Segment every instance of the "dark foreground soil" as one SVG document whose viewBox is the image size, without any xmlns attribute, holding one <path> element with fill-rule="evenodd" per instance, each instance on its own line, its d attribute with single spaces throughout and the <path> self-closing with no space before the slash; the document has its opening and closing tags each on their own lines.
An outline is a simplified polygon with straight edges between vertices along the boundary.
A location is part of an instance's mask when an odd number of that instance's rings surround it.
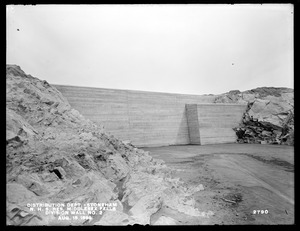
<svg viewBox="0 0 300 231">
<path fill-rule="evenodd" d="M 195 145 L 143 148 L 146 151 L 150 151 L 152 156 L 156 158 L 163 159 L 169 167 L 176 169 L 175 176 L 181 178 L 187 185 L 197 185 L 202 184 L 205 189 L 194 194 L 199 211 L 211 211 L 215 214 L 209 218 L 197 217 L 190 217 L 171 210 L 170 208 L 164 207 L 156 214 L 151 217 L 154 220 L 163 215 L 176 219 L 179 225 L 204 225 L 223 224 L 227 225 L 238 224 L 294 224 L 294 150 L 293 146 L 275 145 L 235 144 L 220 144 L 216 145 L 211 145 L 199 146 Z"/>
</svg>

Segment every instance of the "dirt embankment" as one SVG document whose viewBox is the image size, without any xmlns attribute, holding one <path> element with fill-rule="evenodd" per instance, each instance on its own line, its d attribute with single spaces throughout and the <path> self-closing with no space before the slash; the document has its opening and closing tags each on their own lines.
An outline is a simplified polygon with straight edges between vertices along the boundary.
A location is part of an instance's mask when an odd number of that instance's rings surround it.
<svg viewBox="0 0 300 231">
<path fill-rule="evenodd" d="M 197 188 L 187 188 L 182 182 L 172 178 L 172 171 L 161 161 L 154 159 L 146 152 L 106 134 L 103 128 L 86 119 L 70 106 L 68 102 L 59 91 L 48 83 L 25 73 L 17 65 L 7 65 L 6 74 L 7 102 L 6 129 L 7 212 L 7 225 L 116 225 L 139 224 L 175 224 L 179 222 L 166 216 L 153 217 L 160 209 L 166 206 L 187 216 L 198 217 L 208 216 L 195 208 L 195 202 L 191 195 Z M 44 204 L 48 203 L 63 204 L 112 203 L 117 205 L 113 211 L 106 210 L 91 216 L 80 216 L 81 219 L 73 219 L 67 216 L 63 217 L 61 211 L 45 214 L 45 208 L 30 210 L 37 203 Z"/>
</svg>

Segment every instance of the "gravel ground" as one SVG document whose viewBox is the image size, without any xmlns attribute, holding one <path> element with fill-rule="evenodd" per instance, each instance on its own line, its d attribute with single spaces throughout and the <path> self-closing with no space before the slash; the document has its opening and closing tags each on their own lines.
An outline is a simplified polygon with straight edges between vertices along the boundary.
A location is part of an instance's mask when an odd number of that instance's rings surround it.
<svg viewBox="0 0 300 231">
<path fill-rule="evenodd" d="M 169 167 L 176 169 L 175 177 L 179 177 L 188 185 L 197 185 L 202 184 L 205 189 L 194 194 L 198 209 L 205 212 L 209 211 L 213 211 L 214 215 L 206 218 L 189 217 L 171 210 L 170 208 L 164 207 L 156 214 L 151 217 L 154 220 L 163 215 L 176 219 L 180 225 L 210 225 L 217 224 L 221 225 L 246 224 L 294 224 L 294 146 L 276 145 L 242 144 L 220 144 L 200 146 L 194 145 L 175 146 L 148 148 L 142 148 L 146 151 L 150 151 L 153 157 L 164 160 Z"/>
</svg>

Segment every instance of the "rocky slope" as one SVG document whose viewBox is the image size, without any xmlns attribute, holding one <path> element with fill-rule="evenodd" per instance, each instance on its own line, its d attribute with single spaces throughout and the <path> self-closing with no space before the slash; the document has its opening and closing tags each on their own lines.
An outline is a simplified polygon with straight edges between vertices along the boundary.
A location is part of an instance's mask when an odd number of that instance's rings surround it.
<svg viewBox="0 0 300 231">
<path fill-rule="evenodd" d="M 6 70 L 7 105 L 6 110 L 6 147 L 7 195 L 7 225 L 115 225 L 138 224 L 154 224 L 150 217 L 165 205 L 175 211 L 184 213 L 190 216 L 208 216 L 205 212 L 201 212 L 194 207 L 195 202 L 192 196 L 200 187 L 187 188 L 180 180 L 171 178 L 172 172 L 162 161 L 155 160 L 146 152 L 106 134 L 104 130 L 85 118 L 72 108 L 60 92 L 46 82 L 26 74 L 17 65 L 7 65 Z M 61 204 L 68 205 L 95 203 L 112 203 L 116 205 L 115 210 L 108 210 L 75 219 L 69 217 L 59 208 L 53 209 L 46 214 L 47 207 L 37 208 L 36 202 L 45 206 L 51 202 L 54 207 Z M 169 223 L 171 218 L 164 218 L 156 220 L 156 224 Z M 172 225 L 177 223 L 172 220 Z"/>
<path fill-rule="evenodd" d="M 285 88 L 263 87 L 242 92 L 235 90 L 221 95 L 216 98 L 215 103 L 247 103 L 248 107 L 244 115 L 242 122 L 239 127 L 234 129 L 238 137 L 238 142 L 243 143 L 282 144 L 294 145 L 294 93 L 293 89 Z"/>
</svg>

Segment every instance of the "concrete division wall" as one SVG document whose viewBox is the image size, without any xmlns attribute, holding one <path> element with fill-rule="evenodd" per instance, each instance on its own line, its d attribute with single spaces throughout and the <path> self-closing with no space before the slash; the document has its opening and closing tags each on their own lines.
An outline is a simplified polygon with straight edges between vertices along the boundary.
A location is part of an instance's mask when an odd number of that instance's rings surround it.
<svg viewBox="0 0 300 231">
<path fill-rule="evenodd" d="M 191 105 L 187 105 L 188 118 L 193 118 L 188 120 L 189 127 L 191 127 L 194 131 L 190 133 L 190 139 L 194 144 L 199 143 L 202 145 L 208 144 L 223 143 L 230 143 L 235 142 L 237 138 L 235 133 L 232 128 L 236 127 L 241 121 L 244 113 L 246 109 L 247 105 L 233 104 L 195 104 Z"/>
<path fill-rule="evenodd" d="M 188 104 L 187 106 L 186 104 L 186 109 L 188 125 L 189 134 L 190 144 L 196 144 L 200 145 L 200 133 L 198 117 L 197 105 L 195 104 Z"/>
<path fill-rule="evenodd" d="M 190 143 L 189 132 L 185 106 L 187 104 L 212 103 L 216 96 L 203 96 L 178 94 L 162 93 L 139 91 L 81 87 L 58 85 L 53 85 L 66 97 L 72 107 L 76 109 L 87 118 L 105 127 L 106 131 L 123 140 L 131 140 L 133 144 L 140 147 L 188 144 Z"/>
</svg>

